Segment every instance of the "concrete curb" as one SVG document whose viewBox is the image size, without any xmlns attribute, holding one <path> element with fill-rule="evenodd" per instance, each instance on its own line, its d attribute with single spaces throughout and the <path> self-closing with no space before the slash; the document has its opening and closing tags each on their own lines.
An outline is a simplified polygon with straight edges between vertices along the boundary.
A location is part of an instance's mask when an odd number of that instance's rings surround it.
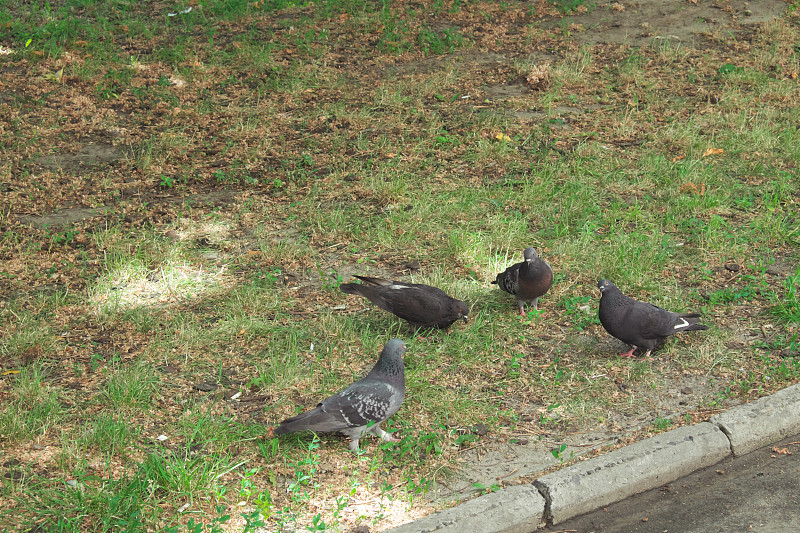
<svg viewBox="0 0 800 533">
<path fill-rule="evenodd" d="M 545 511 L 545 500 L 534 486 L 527 484 L 514 486 L 473 499 L 459 505 L 422 518 L 390 530 L 394 533 L 431 533 L 435 532 L 486 533 L 528 533 L 543 525 L 543 518 Z"/>
<path fill-rule="evenodd" d="M 676 480 L 696 470 L 713 465 L 732 454 L 742 455 L 800 432 L 800 383 L 750 403 L 734 407 L 699 424 L 678 428 L 545 475 L 530 484 L 513 486 L 474 499 L 388 531 L 392 533 L 518 533 L 530 532 L 547 523 L 554 525 L 581 514 Z"/>
<path fill-rule="evenodd" d="M 713 465 L 730 455 L 730 444 L 724 433 L 711 423 L 705 422 L 700 424 L 678 428 L 594 458 L 575 464 L 539 478 L 533 483 L 542 493 L 549 504 L 546 517 L 550 523 L 556 524 L 570 518 L 623 499 L 637 493 L 671 482 L 698 469 Z"/>
<path fill-rule="evenodd" d="M 737 456 L 749 453 L 765 445 L 779 441 L 786 437 L 800 432 L 800 384 L 782 390 L 770 396 L 761 398 L 752 402 L 734 407 L 711 418 L 711 422 L 718 426 L 725 434 L 730 441 L 733 454 Z"/>
</svg>

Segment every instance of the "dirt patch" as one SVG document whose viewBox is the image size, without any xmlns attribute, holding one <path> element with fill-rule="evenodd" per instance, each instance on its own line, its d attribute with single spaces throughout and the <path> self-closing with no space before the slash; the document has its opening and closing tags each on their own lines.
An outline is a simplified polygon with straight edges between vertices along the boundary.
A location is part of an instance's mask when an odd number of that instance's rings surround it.
<svg viewBox="0 0 800 533">
<path fill-rule="evenodd" d="M 678 0 L 625 2 L 604 2 L 591 9 L 568 16 L 562 20 L 553 20 L 542 25 L 546 28 L 566 27 L 570 29 L 572 37 L 584 44 L 605 43 L 622 43 L 640 46 L 647 45 L 659 40 L 666 40 L 692 47 L 704 47 L 710 34 L 730 31 L 735 34 L 744 31 L 742 26 L 766 22 L 782 15 L 786 9 L 786 3 L 779 0 L 768 0 L 757 2 L 737 0 L 714 2 Z"/>
<path fill-rule="evenodd" d="M 481 439 L 478 445 L 464 450 L 459 456 L 459 466 L 450 477 L 441 481 L 430 495 L 432 502 L 453 502 L 478 495 L 486 488 L 532 480 L 544 473 L 582 456 L 590 456 L 626 445 L 659 429 L 667 430 L 681 423 L 706 419 L 719 411 L 702 407 L 718 391 L 712 381 L 703 376 L 683 375 L 664 376 L 652 385 L 633 385 L 620 381 L 616 384 L 621 394 L 628 397 L 631 405 L 630 409 L 618 409 L 609 413 L 609 423 L 603 428 L 560 428 L 558 418 L 548 418 L 546 406 L 517 405 L 518 413 L 528 411 L 514 433 L 499 435 L 487 435 Z M 609 337 L 607 345 L 610 350 L 622 347 L 621 343 Z"/>
<path fill-rule="evenodd" d="M 77 151 L 73 153 L 59 154 L 51 154 L 37 158 L 35 162 L 49 169 L 56 170 L 75 170 L 92 165 L 114 161 L 124 158 L 127 151 L 121 147 L 106 143 L 91 143 L 83 146 Z"/>
<path fill-rule="evenodd" d="M 81 207 L 58 210 L 43 216 L 25 215 L 18 215 L 19 222 L 25 225 L 29 225 L 35 228 L 64 227 L 70 226 L 78 222 L 86 220 L 102 214 L 106 211 L 102 208 L 79 208 Z"/>
</svg>

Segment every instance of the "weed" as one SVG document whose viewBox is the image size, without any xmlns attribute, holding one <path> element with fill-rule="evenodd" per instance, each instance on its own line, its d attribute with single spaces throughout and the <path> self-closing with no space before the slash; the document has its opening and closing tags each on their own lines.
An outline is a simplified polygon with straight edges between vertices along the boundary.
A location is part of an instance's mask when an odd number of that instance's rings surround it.
<svg viewBox="0 0 800 533">
<path fill-rule="evenodd" d="M 475 482 L 472 486 L 482 495 L 490 493 L 501 489 L 501 486 L 498 484 L 492 484 L 488 487 L 483 484 L 479 482 Z"/>
<path fill-rule="evenodd" d="M 322 289 L 327 290 L 337 290 L 344 280 L 343 276 L 339 274 L 334 271 L 329 271 L 327 275 L 317 263 L 317 272 L 322 283 Z"/>
<path fill-rule="evenodd" d="M 463 46 L 466 41 L 458 32 L 451 29 L 446 29 L 442 31 L 436 31 L 429 29 L 423 29 L 418 36 L 418 43 L 421 49 L 427 54 L 439 55 L 452 52 L 455 48 Z"/>
<path fill-rule="evenodd" d="M 656 430 L 664 431 L 670 428 L 675 423 L 670 419 L 659 418 L 654 421 L 653 426 Z"/>
<path fill-rule="evenodd" d="M 709 407 L 714 408 L 720 407 L 727 399 L 734 397 L 730 386 L 726 386 L 724 389 L 715 393 L 709 398 L 705 402 Z"/>
<path fill-rule="evenodd" d="M 560 461 L 558 462 L 562 464 L 566 458 L 564 454 L 567 448 L 566 442 L 561 444 L 561 445 L 551 451 L 552 456 Z M 570 451 L 569 455 L 569 459 L 572 459 L 574 456 L 574 451 Z"/>
<path fill-rule="evenodd" d="M 711 305 L 716 305 L 736 303 L 744 301 L 748 301 L 762 295 L 765 286 L 762 279 L 752 276 L 745 276 L 742 278 L 750 282 L 747 285 L 738 287 L 727 287 L 708 294 L 708 300 Z"/>
<path fill-rule="evenodd" d="M 592 326 L 600 324 L 597 312 L 589 305 L 592 300 L 590 296 L 572 296 L 563 301 L 563 305 L 566 310 L 567 315 L 571 317 L 572 327 L 580 331 L 587 329 Z"/>
<path fill-rule="evenodd" d="M 55 484 L 48 478 L 32 476 L 26 481 L 24 496 L 12 495 L 18 506 L 26 512 L 21 516 L 20 525 L 31 527 L 35 526 L 46 529 L 71 532 L 86 531 L 85 516 L 92 516 L 96 521 L 92 530 L 101 531 L 115 529 L 130 531 L 143 531 L 147 485 L 145 480 L 137 476 L 125 475 L 120 479 L 105 479 L 92 476 L 85 476 L 72 487 L 68 485 Z"/>
<path fill-rule="evenodd" d="M 554 2 L 556 7 L 562 14 L 569 15 L 578 9 L 578 8 L 587 4 L 587 0 L 558 0 Z"/>
<path fill-rule="evenodd" d="M 170 176 L 168 176 L 161 174 L 160 186 L 164 188 L 171 188 L 175 185 L 176 179 Z"/>
<path fill-rule="evenodd" d="M 73 243 L 78 233 L 74 226 L 61 230 L 52 230 L 45 225 L 44 231 L 50 238 L 51 245 L 64 245 Z"/>
<path fill-rule="evenodd" d="M 105 75 L 102 82 L 97 87 L 97 94 L 103 99 L 117 99 L 130 85 L 133 74 L 130 69 L 113 69 L 108 71 Z"/>
<path fill-rule="evenodd" d="M 509 378 L 517 378 L 520 374 L 520 359 L 524 358 L 526 354 L 518 354 L 514 353 L 508 363 L 509 371 Z"/>
<path fill-rule="evenodd" d="M 774 304 L 770 311 L 776 317 L 786 322 L 791 323 L 800 324 L 800 267 L 793 274 L 788 276 L 785 282 L 786 292 L 782 297 L 777 295 L 773 297 Z"/>
</svg>

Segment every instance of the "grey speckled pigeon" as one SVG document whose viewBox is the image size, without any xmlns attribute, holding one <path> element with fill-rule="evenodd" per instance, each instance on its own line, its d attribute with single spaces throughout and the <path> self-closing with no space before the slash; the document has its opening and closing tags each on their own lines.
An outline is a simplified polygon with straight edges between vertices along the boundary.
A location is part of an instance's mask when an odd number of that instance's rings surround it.
<svg viewBox="0 0 800 533">
<path fill-rule="evenodd" d="M 633 346 L 631 350 L 620 355 L 624 357 L 633 357 L 633 352 L 638 348 L 647 349 L 646 357 L 650 356 L 651 352 L 670 335 L 684 331 L 705 330 L 709 327 L 698 323 L 701 315 L 697 313 L 675 313 L 651 304 L 639 301 L 624 295 L 614 283 L 604 279 L 598 282 L 598 287 L 601 292 L 599 311 L 599 320 L 608 333 L 618 339 Z"/>
<path fill-rule="evenodd" d="M 363 276 L 353 276 L 365 283 L 346 283 L 339 286 L 344 293 L 363 296 L 379 307 L 409 322 L 414 329 L 421 328 L 436 328 L 445 329 L 459 319 L 467 323 L 469 308 L 465 302 L 452 298 L 438 288 L 423 284 L 407 283 Z"/>
<path fill-rule="evenodd" d="M 276 435 L 307 430 L 315 432 L 330 432 L 337 431 L 351 438 L 349 449 L 357 452 L 359 439 L 367 433 L 371 433 L 387 441 L 398 442 L 392 436 L 381 429 L 380 425 L 399 409 L 404 399 L 405 391 L 404 366 L 402 356 L 406 349 L 405 343 L 399 339 L 391 339 L 384 347 L 376 364 L 364 378 L 354 383 L 342 391 L 322 401 L 313 409 L 282 421 L 272 432 Z"/>
<path fill-rule="evenodd" d="M 516 297 L 520 316 L 525 316 L 524 305 L 529 301 L 534 309 L 538 309 L 538 298 L 546 293 L 553 284 L 553 273 L 549 264 L 540 258 L 535 248 L 530 247 L 523 250 L 524 261 L 508 267 L 504 272 L 497 274 L 496 279 L 492 284 L 496 284 L 504 291 Z"/>
</svg>

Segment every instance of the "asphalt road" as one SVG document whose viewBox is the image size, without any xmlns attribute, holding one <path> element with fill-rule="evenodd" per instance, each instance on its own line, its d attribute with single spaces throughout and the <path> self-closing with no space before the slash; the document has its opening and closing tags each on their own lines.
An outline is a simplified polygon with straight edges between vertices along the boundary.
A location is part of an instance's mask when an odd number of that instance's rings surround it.
<svg viewBox="0 0 800 533">
<path fill-rule="evenodd" d="M 698 471 L 665 486 L 645 492 L 598 510 L 545 529 L 549 533 L 627 533 L 723 533 L 751 532 L 764 533 L 789 533 L 800 532 L 800 434 L 738 458 L 729 458 L 709 468 Z M 773 448 L 786 451 L 791 453 L 776 453 Z"/>
</svg>

